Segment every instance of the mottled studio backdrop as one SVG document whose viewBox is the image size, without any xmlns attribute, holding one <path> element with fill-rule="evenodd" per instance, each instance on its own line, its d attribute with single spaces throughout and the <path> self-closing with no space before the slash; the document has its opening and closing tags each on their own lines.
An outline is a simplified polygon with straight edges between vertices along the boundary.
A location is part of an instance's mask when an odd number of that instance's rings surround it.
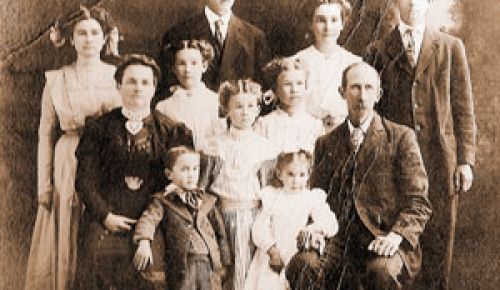
<svg viewBox="0 0 500 290">
<path fill-rule="evenodd" d="M 70 14 L 76 10 L 79 4 L 94 5 L 99 1 L 55 0 L 0 0 L 0 173 L 0 289 L 22 289 L 29 246 L 36 208 L 36 152 L 41 93 L 44 81 L 43 72 L 66 63 L 73 58 L 69 49 L 55 50 L 48 41 L 47 30 L 56 19 Z M 461 199 L 453 275 L 453 289 L 500 289 L 500 190 L 497 185 L 500 180 L 500 140 L 498 118 L 500 109 L 500 0 L 435 0 L 434 6 L 442 12 L 431 15 L 433 25 L 445 25 L 451 28 L 451 32 L 464 40 L 471 68 L 479 133 L 478 163 L 475 172 L 476 177 L 473 190 Z M 187 16 L 192 11 L 201 9 L 204 0 L 109 0 L 99 3 L 111 12 L 125 37 L 121 45 L 122 52 L 138 51 L 156 54 L 161 36 L 168 27 Z M 237 0 L 233 11 L 265 30 L 275 53 L 287 55 L 308 44 L 304 36 L 308 21 L 301 16 L 301 7 L 308 4 L 308 0 Z M 353 20 L 343 37 L 350 49 L 358 52 L 372 39 L 381 35 L 390 27 L 392 15 L 381 13 L 391 0 L 351 0 L 355 8 Z M 454 3 L 450 14 L 446 13 L 450 3 Z"/>
</svg>

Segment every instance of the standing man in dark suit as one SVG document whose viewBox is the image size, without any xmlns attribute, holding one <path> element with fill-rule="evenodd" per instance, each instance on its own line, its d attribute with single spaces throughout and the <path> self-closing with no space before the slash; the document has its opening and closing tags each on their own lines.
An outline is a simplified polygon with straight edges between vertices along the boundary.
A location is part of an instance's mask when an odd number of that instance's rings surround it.
<svg viewBox="0 0 500 290">
<path fill-rule="evenodd" d="M 388 36 L 376 42 L 370 47 L 366 59 L 380 72 L 384 94 L 378 108 L 381 115 L 395 122 L 409 126 L 416 132 L 426 169 L 429 175 L 429 197 L 434 209 L 434 214 L 422 239 L 422 246 L 425 256 L 420 283 L 423 289 L 449 289 L 458 199 L 458 194 L 470 190 L 473 178 L 472 168 L 475 162 L 476 140 L 476 129 L 469 69 L 463 44 L 459 39 L 444 33 L 426 28 L 426 14 L 433 0 L 396 0 L 401 19 L 398 26 Z"/>
<path fill-rule="evenodd" d="M 231 10 L 235 0 L 206 0 L 204 11 L 174 26 L 165 33 L 161 46 L 161 67 L 164 77 L 160 85 L 159 98 L 164 98 L 169 95 L 169 87 L 176 83 L 175 77 L 171 71 L 175 56 L 169 48 L 173 42 L 191 39 L 203 39 L 209 41 L 214 48 L 215 54 L 214 60 L 210 63 L 206 72 L 203 76 L 203 80 L 210 90 L 218 91 L 221 81 L 242 78 L 258 78 L 262 67 L 270 60 L 270 50 L 264 33 L 258 28 L 233 14 Z"/>
<path fill-rule="evenodd" d="M 430 205 L 427 197 L 428 181 L 414 132 L 404 126 L 393 123 L 379 116 L 374 110 L 374 106 L 380 99 L 380 80 L 377 72 L 366 63 L 355 63 L 344 70 L 342 80 L 341 95 L 346 99 L 348 107 L 348 118 L 344 123 L 330 133 L 318 139 L 314 153 L 314 164 L 311 180 L 312 187 L 319 187 L 328 193 L 328 203 L 337 215 L 339 222 L 339 233 L 326 243 L 325 254 L 320 257 L 314 252 L 304 252 L 294 256 L 287 269 L 287 276 L 293 289 L 361 289 L 400 289 L 411 281 L 419 271 L 422 253 L 420 249 L 419 238 L 431 213 Z"/>
</svg>

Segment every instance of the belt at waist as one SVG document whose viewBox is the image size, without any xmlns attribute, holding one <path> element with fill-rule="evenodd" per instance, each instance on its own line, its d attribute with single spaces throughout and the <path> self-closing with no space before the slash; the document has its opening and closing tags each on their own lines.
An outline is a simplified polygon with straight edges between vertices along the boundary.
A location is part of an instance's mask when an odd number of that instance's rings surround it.
<svg viewBox="0 0 500 290">
<path fill-rule="evenodd" d="M 260 200 L 238 200 L 225 198 L 221 198 L 220 200 L 220 204 L 223 210 L 224 209 L 249 209 L 258 208 L 260 205 Z"/>
</svg>

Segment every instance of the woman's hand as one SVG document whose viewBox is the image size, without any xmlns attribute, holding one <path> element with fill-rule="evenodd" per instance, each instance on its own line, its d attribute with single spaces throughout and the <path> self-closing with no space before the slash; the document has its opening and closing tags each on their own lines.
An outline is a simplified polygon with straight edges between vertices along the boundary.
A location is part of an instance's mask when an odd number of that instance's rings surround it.
<svg viewBox="0 0 500 290">
<path fill-rule="evenodd" d="M 151 251 L 150 241 L 148 240 L 140 240 L 139 245 L 136 251 L 133 262 L 135 267 L 138 271 L 142 271 L 146 268 L 148 264 L 153 264 L 152 249 Z"/>
<path fill-rule="evenodd" d="M 274 245 L 268 250 L 268 254 L 270 258 L 269 263 L 270 268 L 275 272 L 279 274 L 281 274 L 280 273 L 284 267 L 284 263 L 279 253 L 279 252 L 278 248 Z"/>
<path fill-rule="evenodd" d="M 137 220 L 133 219 L 123 216 L 119 215 L 115 215 L 111 213 L 109 213 L 104 221 L 104 225 L 106 229 L 112 232 L 126 232 L 131 230 L 132 226 L 133 225 L 137 223 Z"/>
</svg>

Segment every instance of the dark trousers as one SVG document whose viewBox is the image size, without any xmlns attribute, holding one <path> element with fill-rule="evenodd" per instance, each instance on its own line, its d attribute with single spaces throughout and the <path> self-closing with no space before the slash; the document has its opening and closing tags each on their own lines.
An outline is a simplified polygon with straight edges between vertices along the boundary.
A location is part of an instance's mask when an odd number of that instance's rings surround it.
<svg viewBox="0 0 500 290">
<path fill-rule="evenodd" d="M 182 281 L 182 286 L 179 290 L 215 290 L 220 289 L 220 283 L 217 278 L 212 269 L 211 263 L 210 259 L 208 255 L 204 255 L 190 254 L 187 258 L 187 266 L 188 266 L 184 281 Z"/>
<path fill-rule="evenodd" d="M 286 274 L 292 290 L 352 289 L 402 289 L 402 283 L 407 284 L 409 279 L 401 257 L 398 253 L 391 257 L 381 257 L 367 250 L 368 245 L 375 238 L 364 226 L 357 216 L 356 216 L 349 226 L 345 225 L 344 233 L 340 233 L 328 241 L 324 255 L 320 257 L 317 253 L 313 251 L 297 253 L 292 259 L 287 267 Z"/>
</svg>

